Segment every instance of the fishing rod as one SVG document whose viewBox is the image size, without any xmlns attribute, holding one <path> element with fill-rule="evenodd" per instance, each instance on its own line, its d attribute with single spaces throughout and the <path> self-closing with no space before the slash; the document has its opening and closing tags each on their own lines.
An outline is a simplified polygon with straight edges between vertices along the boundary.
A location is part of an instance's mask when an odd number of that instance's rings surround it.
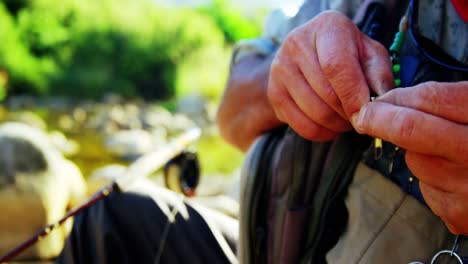
<svg viewBox="0 0 468 264">
<path fill-rule="evenodd" d="M 121 176 L 95 193 L 87 200 L 82 204 L 69 211 L 59 220 L 55 223 L 46 226 L 38 232 L 0 258 L 0 264 L 7 263 L 24 251 L 36 243 L 43 239 L 53 231 L 60 227 L 66 220 L 78 214 L 109 195 L 111 193 L 115 191 L 126 192 L 136 182 L 140 179 L 144 178 L 165 165 L 170 160 L 182 152 L 191 143 L 197 140 L 201 134 L 201 129 L 197 127 L 189 129 L 182 134 L 156 150 L 141 157 L 130 165 L 124 175 Z"/>
</svg>

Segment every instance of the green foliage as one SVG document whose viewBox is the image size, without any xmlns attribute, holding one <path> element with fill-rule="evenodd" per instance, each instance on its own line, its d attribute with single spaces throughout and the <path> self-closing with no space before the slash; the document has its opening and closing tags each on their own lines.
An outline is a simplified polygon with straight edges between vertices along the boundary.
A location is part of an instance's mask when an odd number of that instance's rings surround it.
<svg viewBox="0 0 468 264">
<path fill-rule="evenodd" d="M 211 5 L 205 6 L 199 9 L 200 12 L 209 16 L 218 26 L 222 31 L 225 37 L 227 42 L 232 44 L 242 39 L 255 37 L 259 35 L 261 30 L 261 27 L 259 23 L 245 18 L 240 12 L 234 9 L 230 6 L 226 0 L 213 0 Z"/>
<path fill-rule="evenodd" d="M 4 99 L 6 96 L 6 86 L 4 82 L 3 83 L 1 79 L 0 82 L 0 101 L 4 100 Z"/>
<path fill-rule="evenodd" d="M 16 15 L 18 12 L 20 10 L 26 6 L 31 1 L 29 0 L 2 0 L 2 1 L 11 14 Z"/>
<path fill-rule="evenodd" d="M 203 95 L 207 98 L 214 101 L 219 100 L 223 92 L 229 69 L 229 62 L 231 53 L 230 49 L 217 45 L 209 45 L 199 51 L 186 59 L 178 65 L 177 80 L 176 78 L 177 95 L 181 95 L 197 93 Z"/>
<path fill-rule="evenodd" d="M 179 69 L 178 72 L 176 85 L 178 94 L 196 93 L 200 93 L 204 95 L 208 98 L 215 101 L 219 100 L 224 88 L 229 70 L 229 63 L 232 44 L 242 39 L 256 37 L 260 34 L 261 28 L 261 21 L 263 21 L 264 13 L 258 13 L 254 16 L 249 18 L 244 17 L 239 11 L 231 7 L 227 0 L 213 0 L 210 5 L 199 7 L 198 12 L 211 19 L 222 32 L 224 36 L 224 49 L 219 44 L 206 46 L 198 52 L 178 65 Z"/>
<path fill-rule="evenodd" d="M 0 70 L 6 71 L 9 76 L 10 81 L 9 83 L 14 86 L 18 86 L 22 87 L 26 90 L 34 85 L 37 91 L 41 91 L 45 88 L 47 83 L 43 77 L 47 74 L 50 64 L 48 61 L 35 58 L 29 51 L 27 47 L 21 41 L 12 16 L 8 12 L 4 5 L 0 2 L 0 29 L 0 39 L 3 41 L 0 49 Z"/>
<path fill-rule="evenodd" d="M 188 72 L 184 67 L 198 68 L 201 60 L 207 63 L 225 53 L 223 46 L 224 41 L 222 33 L 210 19 L 194 11 L 169 9 L 156 6 L 152 0 L 129 1 L 125 0 L 25 0 L 17 2 L 8 0 L 0 0 L 0 38 L 2 42 L 0 49 L 0 70 L 5 69 L 10 77 L 9 88 L 13 93 L 28 92 L 40 95 L 45 94 L 61 94 L 82 97 L 97 98 L 108 92 L 114 92 L 127 96 L 141 95 L 147 98 L 168 98 L 174 95 L 181 86 L 205 86 L 203 82 L 213 85 L 208 76 L 196 84 L 182 76 L 180 72 Z M 213 75 L 218 76 L 224 75 L 214 68 Z M 198 59 L 198 64 L 194 63 L 194 57 Z M 217 86 L 222 82 L 216 81 Z"/>
</svg>

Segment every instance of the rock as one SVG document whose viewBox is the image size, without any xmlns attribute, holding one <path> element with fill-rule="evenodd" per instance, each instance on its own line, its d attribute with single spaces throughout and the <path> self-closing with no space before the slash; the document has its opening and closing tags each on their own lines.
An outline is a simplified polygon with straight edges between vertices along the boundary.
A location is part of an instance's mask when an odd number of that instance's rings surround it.
<svg viewBox="0 0 468 264">
<path fill-rule="evenodd" d="M 6 101 L 7 108 L 11 110 L 19 110 L 27 108 L 31 108 L 35 103 L 35 99 L 33 96 L 27 95 L 19 95 L 15 96 L 9 97 Z"/>
<path fill-rule="evenodd" d="M 91 128 L 96 129 L 101 132 L 105 134 L 111 134 L 116 132 L 119 130 L 137 130 L 142 128 L 142 123 L 139 116 L 140 115 L 140 111 L 137 105 L 131 104 L 127 104 L 123 106 L 121 105 L 116 105 L 110 106 L 102 105 L 99 107 L 97 107 L 96 113 L 90 119 L 87 126 Z"/>
<path fill-rule="evenodd" d="M 35 233 L 42 227 L 55 222 L 63 216 L 67 209 L 75 206 L 84 199 L 86 192 L 86 185 L 79 169 L 73 163 L 66 159 L 53 147 L 45 133 L 38 129 L 21 123 L 8 122 L 0 126 L 0 183 L 0 207 L 3 211 L 0 215 L 0 255 L 4 254 Z M 72 222 L 68 221 L 65 225 L 52 233 L 29 249 L 22 253 L 18 259 L 51 259 L 57 256 L 63 248 L 65 238 L 70 230 Z"/>
<path fill-rule="evenodd" d="M 50 110 L 59 111 L 66 111 L 72 108 L 75 104 L 74 100 L 70 98 L 61 96 L 55 96 L 51 97 L 47 97 L 38 99 L 35 102 L 35 106 L 41 107 L 42 108 L 46 108 Z"/>
<path fill-rule="evenodd" d="M 100 130 L 100 132 L 106 135 L 110 135 L 118 132 L 120 130 L 119 125 L 113 122 L 107 122 L 105 123 L 104 123 Z"/>
<path fill-rule="evenodd" d="M 163 127 L 158 127 L 160 128 L 155 128 L 150 131 L 152 138 L 154 147 L 156 147 L 164 144 L 167 143 L 167 130 Z"/>
<path fill-rule="evenodd" d="M 49 133 L 49 139 L 55 148 L 61 152 L 64 156 L 69 157 L 76 155 L 80 149 L 78 143 L 72 140 L 66 138 L 66 136 L 61 132 L 56 130 Z"/>
<path fill-rule="evenodd" d="M 122 106 L 118 105 L 114 106 L 113 106 L 108 113 L 108 121 L 110 121 L 114 122 L 120 126 L 123 127 L 126 125 L 127 118 L 125 110 Z"/>
<path fill-rule="evenodd" d="M 141 114 L 141 118 L 143 125 L 144 129 L 150 129 L 163 127 L 167 129 L 169 129 L 171 126 L 173 122 L 173 117 L 171 113 L 162 107 L 158 106 L 150 106 L 145 109 Z"/>
<path fill-rule="evenodd" d="M 122 108 L 125 114 L 125 121 L 119 124 L 121 129 L 127 129 L 131 130 L 140 129 L 142 128 L 142 123 L 140 119 L 140 110 L 139 106 L 133 103 L 126 103 L 126 104 L 122 106 Z"/>
<path fill-rule="evenodd" d="M 121 96 L 117 94 L 111 93 L 107 93 L 109 94 L 104 95 L 102 101 L 107 104 L 122 104 L 120 103 L 124 102 L 124 98 Z"/>
<path fill-rule="evenodd" d="M 175 134 L 179 133 L 191 128 L 195 127 L 197 125 L 191 119 L 186 116 L 182 114 L 175 114 L 173 117 L 172 123 L 170 128 L 169 129 L 170 133 Z"/>
<path fill-rule="evenodd" d="M 20 112 L 15 112 L 9 113 L 5 119 L 5 121 L 18 122 L 23 123 L 28 125 L 39 129 L 43 131 L 47 129 L 47 126 L 44 120 L 36 114 L 30 111 L 18 111 Z"/>
<path fill-rule="evenodd" d="M 195 122 L 198 126 L 205 127 L 209 122 L 207 107 L 207 103 L 204 97 L 196 94 L 184 96 L 179 99 L 177 103 L 177 112 L 185 115 Z"/>
<path fill-rule="evenodd" d="M 87 113 L 85 109 L 80 107 L 78 107 L 73 110 L 72 115 L 73 118 L 76 122 L 81 123 L 85 122 L 87 117 Z"/>
<path fill-rule="evenodd" d="M 136 104 L 132 103 L 126 103 L 123 107 L 127 115 L 133 117 L 138 116 L 140 112 L 140 109 Z"/>
<path fill-rule="evenodd" d="M 104 122 L 107 115 L 107 108 L 100 104 L 93 104 L 89 102 L 85 104 L 80 106 L 84 108 L 82 109 L 87 109 L 89 112 L 89 116 L 85 125 L 88 128 L 98 130 L 99 128 Z"/>
<path fill-rule="evenodd" d="M 61 130 L 66 131 L 68 132 L 73 130 L 75 126 L 75 122 L 71 116 L 67 115 L 62 115 L 58 118 L 57 123 L 57 124 Z"/>
<path fill-rule="evenodd" d="M 148 152 L 153 149 L 153 138 L 149 132 L 142 130 L 123 130 L 125 131 L 120 131 L 108 137 L 105 142 L 105 145 L 108 151 L 113 154 L 126 159 L 134 159 Z"/>
</svg>

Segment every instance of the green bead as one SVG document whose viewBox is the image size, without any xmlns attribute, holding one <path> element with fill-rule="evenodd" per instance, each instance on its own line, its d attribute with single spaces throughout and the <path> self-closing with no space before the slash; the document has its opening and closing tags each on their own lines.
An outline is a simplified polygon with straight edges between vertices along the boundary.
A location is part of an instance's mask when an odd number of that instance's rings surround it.
<svg viewBox="0 0 468 264">
<path fill-rule="evenodd" d="M 400 51 L 402 44 L 403 43 L 393 42 L 390 48 L 390 50 L 395 52 L 398 53 Z"/>
<path fill-rule="evenodd" d="M 396 79 L 394 80 L 395 84 L 395 87 L 399 87 L 401 84 L 401 80 L 400 79 Z"/>
<path fill-rule="evenodd" d="M 389 51 L 398 52 L 400 51 L 402 46 L 404 42 L 404 37 L 405 35 L 401 32 L 397 32 L 395 36 L 392 44 Z"/>
<path fill-rule="evenodd" d="M 402 39 L 404 35 L 402 32 L 397 32 L 395 36 L 395 39 Z"/>
<path fill-rule="evenodd" d="M 398 43 L 403 43 L 404 39 L 404 35 L 399 32 L 400 34 L 396 39 Z"/>
<path fill-rule="evenodd" d="M 400 72 L 401 68 L 400 64 L 395 64 L 394 66 L 393 64 L 392 71 L 395 73 Z"/>
</svg>

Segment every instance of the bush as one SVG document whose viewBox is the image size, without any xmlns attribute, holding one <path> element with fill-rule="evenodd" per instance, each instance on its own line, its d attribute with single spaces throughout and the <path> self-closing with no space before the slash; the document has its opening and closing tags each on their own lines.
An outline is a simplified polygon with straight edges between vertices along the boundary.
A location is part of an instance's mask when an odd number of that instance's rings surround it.
<svg viewBox="0 0 468 264">
<path fill-rule="evenodd" d="M 232 44 L 242 39 L 248 38 L 252 38 L 258 36 L 261 32 L 261 25 L 256 21 L 247 19 L 238 11 L 234 9 L 230 6 L 226 0 L 213 0 L 211 5 L 205 6 L 200 8 L 199 12 L 208 16 L 213 20 L 222 31 L 228 44 Z"/>
<path fill-rule="evenodd" d="M 0 69 L 4 68 L 9 74 L 11 78 L 9 85 L 13 92 L 28 92 L 41 95 L 46 94 L 57 94 L 96 98 L 108 92 L 114 92 L 127 96 L 142 95 L 147 98 L 161 99 L 173 96 L 178 85 L 180 77 L 179 65 L 184 65 L 203 54 L 217 56 L 206 51 L 209 46 L 219 50 L 223 47 L 223 35 L 210 19 L 193 11 L 164 8 L 156 6 L 151 0 L 130 1 L 124 0 L 60 0 L 23 0 L 23 5 L 10 7 L 16 11 L 13 19 L 4 6 L 0 5 L 0 38 L 4 42 L 0 50 Z M 212 58 L 204 58 L 208 61 Z"/>
<path fill-rule="evenodd" d="M 13 18 L 8 12 L 4 5 L 0 2 L 0 31 L 0 39 L 2 40 L 2 44 L 0 47 L 0 70 L 5 70 L 9 77 L 9 86 L 18 87 L 17 92 L 26 91 L 32 91 L 39 93 L 45 90 L 47 86 L 46 76 L 52 65 L 49 60 L 43 60 L 35 58 L 21 40 L 14 22 Z"/>
</svg>

